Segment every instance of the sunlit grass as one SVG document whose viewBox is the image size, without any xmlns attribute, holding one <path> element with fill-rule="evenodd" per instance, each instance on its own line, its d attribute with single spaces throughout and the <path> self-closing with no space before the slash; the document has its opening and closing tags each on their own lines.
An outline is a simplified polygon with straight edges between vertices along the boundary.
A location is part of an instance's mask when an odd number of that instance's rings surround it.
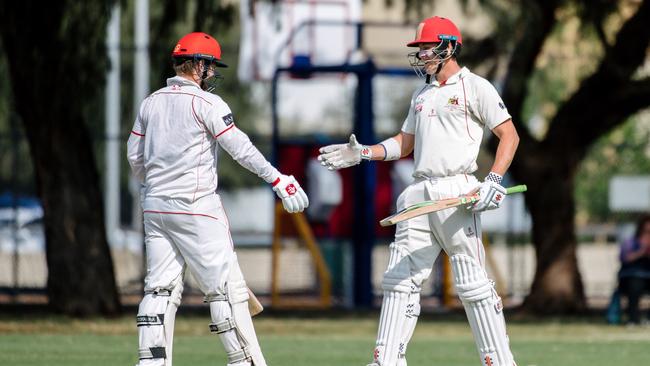
<svg viewBox="0 0 650 366">
<path fill-rule="evenodd" d="M 115 319 L 73 320 L 61 317 L 12 318 L 0 316 L 0 365 L 130 365 L 136 363 L 137 335 L 132 315 Z M 629 328 L 574 321 L 559 320 L 539 322 L 511 322 L 508 327 L 512 345 L 519 366 L 532 365 L 572 366 L 617 365 L 650 365 L 650 327 Z M 374 342 L 377 321 L 374 316 L 347 317 L 334 319 L 318 318 L 272 318 L 267 315 L 256 319 L 257 330 L 269 365 L 313 366 L 350 365 L 364 365 L 369 361 Z M 456 316 L 453 321 L 423 318 L 418 325 L 408 353 L 409 365 L 478 365 L 479 362 L 468 325 Z M 208 330 L 209 318 L 179 315 L 174 348 L 174 366 L 225 365 L 225 355 L 216 336 L 211 335 Z"/>
</svg>

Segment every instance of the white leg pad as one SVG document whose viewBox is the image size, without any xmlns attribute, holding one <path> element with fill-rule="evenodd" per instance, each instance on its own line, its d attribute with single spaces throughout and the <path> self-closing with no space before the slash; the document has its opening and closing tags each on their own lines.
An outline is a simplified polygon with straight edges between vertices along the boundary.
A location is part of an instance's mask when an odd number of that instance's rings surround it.
<svg viewBox="0 0 650 366">
<path fill-rule="evenodd" d="M 482 365 L 487 366 L 513 366 L 514 362 L 506 332 L 501 300 L 494 288 L 493 282 L 489 280 L 485 271 L 472 257 L 463 254 L 451 255 L 451 261 L 456 290 L 464 306 L 481 359 Z"/>
<path fill-rule="evenodd" d="M 138 327 L 139 339 L 139 365 L 157 365 L 172 366 L 172 355 L 173 335 L 176 311 L 180 303 L 183 289 L 182 278 L 180 278 L 169 288 L 161 288 L 146 292 L 140 304 L 136 321 Z"/>
<path fill-rule="evenodd" d="M 172 357 L 173 341 L 176 312 L 181 303 L 183 288 L 182 275 L 171 293 L 169 299 L 169 303 L 166 310 L 164 318 L 165 320 L 164 325 L 166 341 L 167 355 L 165 366 L 172 366 Z"/>
<path fill-rule="evenodd" d="M 408 293 L 392 291 L 384 291 L 377 341 L 373 356 L 375 363 L 381 366 L 396 365 L 399 354 L 401 338 L 406 321 L 406 309 L 408 301 Z"/>
<path fill-rule="evenodd" d="M 388 267 L 382 282 L 384 292 L 377 339 L 373 357 L 375 365 L 381 366 L 406 365 L 406 349 L 415 328 L 420 311 L 420 287 L 412 282 L 410 271 L 403 261 L 407 255 L 398 247 L 392 244 Z"/>
<path fill-rule="evenodd" d="M 248 289 L 238 264 L 235 258 L 230 274 L 228 284 L 228 295 L 213 294 L 206 296 L 206 301 L 210 302 L 211 317 L 213 322 L 209 325 L 211 332 L 218 334 L 228 355 L 228 365 L 246 366 L 250 365 L 259 366 L 267 366 L 261 351 L 253 325 L 252 319 L 248 307 Z"/>
<path fill-rule="evenodd" d="M 399 347 L 398 362 L 398 366 L 407 366 L 406 357 L 406 352 L 408 344 L 410 341 L 414 332 L 420 312 L 420 291 L 416 292 L 412 292 L 409 297 L 406 309 L 406 319 L 404 325 Z"/>
</svg>

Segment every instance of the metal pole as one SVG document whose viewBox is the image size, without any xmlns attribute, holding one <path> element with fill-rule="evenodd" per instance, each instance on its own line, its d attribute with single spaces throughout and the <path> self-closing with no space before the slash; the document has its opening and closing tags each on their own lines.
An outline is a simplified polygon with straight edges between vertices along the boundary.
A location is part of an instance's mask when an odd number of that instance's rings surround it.
<svg viewBox="0 0 650 366">
<path fill-rule="evenodd" d="M 136 0 L 135 7 L 134 27 L 135 31 L 134 86 L 134 110 L 136 115 L 139 111 L 139 106 L 149 93 L 150 64 L 149 53 L 149 0 Z M 142 231 L 142 220 L 140 208 L 140 186 L 132 176 L 130 179 L 130 186 L 132 197 L 134 197 L 132 211 L 133 215 L 132 226 L 134 230 Z"/>
<path fill-rule="evenodd" d="M 120 202 L 119 198 L 120 180 L 120 113 L 120 8 L 119 3 L 113 8 L 108 28 L 106 45 L 111 67 L 107 77 L 105 118 L 106 122 L 105 162 L 106 166 L 104 199 L 105 203 L 105 223 L 107 238 L 111 245 L 116 244 L 116 233 L 119 223 Z"/>
<path fill-rule="evenodd" d="M 280 75 L 280 71 L 276 70 L 273 76 L 271 84 L 271 107 L 272 129 L 272 160 L 273 165 L 280 169 L 279 153 L 280 149 L 279 123 L 278 106 L 278 86 Z"/>
<path fill-rule="evenodd" d="M 10 115 L 10 122 L 12 150 L 12 157 L 11 161 L 12 167 L 11 188 L 12 196 L 13 226 L 12 231 L 13 250 L 12 265 L 13 288 L 12 295 L 12 302 L 18 302 L 19 284 L 19 262 L 20 258 L 19 251 L 19 243 L 18 232 L 20 228 L 19 217 L 19 210 L 17 193 L 18 187 L 17 176 L 19 169 L 19 164 L 18 160 L 19 152 L 19 134 L 17 124 L 18 123 L 17 118 L 12 112 Z"/>
<path fill-rule="evenodd" d="M 372 307 L 373 298 L 371 277 L 372 271 L 372 251 L 375 240 L 375 206 L 376 168 L 374 162 L 366 162 L 355 167 L 355 207 L 353 240 L 354 244 L 354 288 L 355 306 Z M 372 86 L 372 80 L 376 72 L 374 64 L 370 59 L 361 65 L 361 70 L 357 73 L 358 81 L 355 104 L 354 132 L 359 141 L 369 144 L 375 143 Z"/>
</svg>

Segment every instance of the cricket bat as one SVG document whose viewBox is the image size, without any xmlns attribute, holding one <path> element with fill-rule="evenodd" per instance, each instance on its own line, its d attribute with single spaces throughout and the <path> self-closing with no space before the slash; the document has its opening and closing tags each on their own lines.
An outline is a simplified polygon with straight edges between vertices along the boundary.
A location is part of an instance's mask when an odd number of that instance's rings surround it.
<svg viewBox="0 0 650 366">
<path fill-rule="evenodd" d="M 252 291 L 251 291 L 249 287 L 248 292 L 249 296 L 248 303 L 249 311 L 252 317 L 259 314 L 260 313 L 264 310 L 264 308 Z"/>
<path fill-rule="evenodd" d="M 404 221 L 419 216 L 445 209 L 474 203 L 478 201 L 480 197 L 478 192 L 465 195 L 458 197 L 446 199 L 426 201 L 415 204 L 405 208 L 394 214 L 381 220 L 380 225 L 384 227 L 394 225 L 399 222 Z M 517 185 L 506 189 L 506 193 L 509 194 L 524 192 L 527 190 L 526 185 Z"/>
</svg>

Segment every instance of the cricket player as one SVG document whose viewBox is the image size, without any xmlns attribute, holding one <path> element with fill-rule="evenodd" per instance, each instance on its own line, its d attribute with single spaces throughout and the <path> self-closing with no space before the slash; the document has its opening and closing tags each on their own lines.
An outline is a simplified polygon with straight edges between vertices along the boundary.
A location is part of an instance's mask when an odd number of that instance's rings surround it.
<svg viewBox="0 0 650 366">
<path fill-rule="evenodd" d="M 253 145 L 246 134 L 235 126 L 233 115 L 227 104 L 218 96 L 211 93 L 219 76 L 215 68 L 227 66 L 221 61 L 220 43 L 208 34 L 195 32 L 181 38 L 171 53 L 176 76 L 167 80 L 167 86 L 151 94 L 142 103 L 128 142 L 128 159 L 134 175 L 143 183 L 141 204 L 143 209 L 147 267 L 144 296 L 138 310 L 137 323 L 139 334 L 139 366 L 172 365 L 172 345 L 175 314 L 181 300 L 184 269 L 189 268 L 209 304 L 211 316 L 210 330 L 218 335 L 227 353 L 229 366 L 266 366 L 265 361 L 258 343 L 247 304 L 249 293 L 235 254 L 227 216 L 217 192 L 217 150 L 219 145 L 240 164 L 270 184 L 288 212 L 302 212 L 308 205 L 308 198 L 294 177 L 280 174 Z"/>
<path fill-rule="evenodd" d="M 398 223 L 394 241 L 390 246 L 389 264 L 382 281 L 384 294 L 373 363 L 368 366 L 406 366 L 406 350 L 420 312 L 420 294 L 422 282 L 429 277 L 433 264 L 442 249 L 449 255 L 456 289 L 465 309 L 483 366 L 515 366 L 506 332 L 501 300 L 485 271 L 485 253 L 481 239 L 480 212 L 498 208 L 507 195 L 501 181 L 512 160 L 519 142 L 519 138 L 506 107 L 494 87 L 486 80 L 457 63 L 462 44 L 461 32 L 448 18 L 431 17 L 418 24 L 415 40 L 406 45 L 420 50 L 409 54 L 410 62 L 418 75 L 426 76 L 426 83 L 417 89 L 412 97 L 409 112 L 400 133 L 376 145 L 362 146 L 352 135 L 348 144 L 331 145 L 321 148 L 319 161 L 332 170 L 353 166 L 364 160 L 396 160 L 414 151 L 415 165 L 414 180 L 397 199 L 397 211 L 421 201 L 456 197 L 478 189 L 481 198 L 471 207 L 451 208 Z M 489 128 L 499 139 L 495 160 L 488 175 L 480 183 L 472 174 L 477 168 L 476 161 L 485 127 Z"/>
</svg>

